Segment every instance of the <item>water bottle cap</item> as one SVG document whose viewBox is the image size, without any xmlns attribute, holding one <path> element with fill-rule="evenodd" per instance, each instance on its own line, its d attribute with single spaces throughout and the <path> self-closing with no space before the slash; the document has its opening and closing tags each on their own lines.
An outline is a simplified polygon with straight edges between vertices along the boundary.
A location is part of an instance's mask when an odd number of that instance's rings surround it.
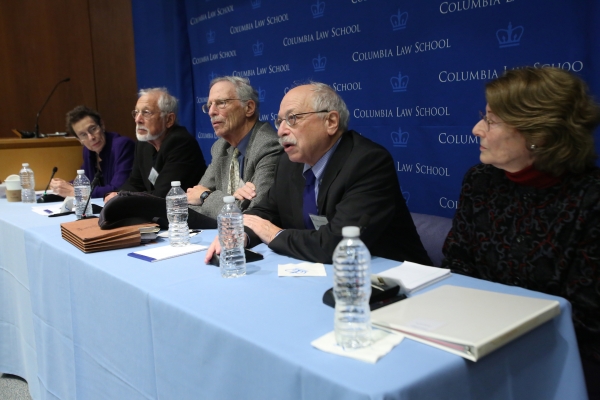
<svg viewBox="0 0 600 400">
<path fill-rule="evenodd" d="M 236 202 L 235 201 L 235 197 L 233 196 L 225 196 L 223 199 L 224 203 L 228 204 Z"/>
<path fill-rule="evenodd" d="M 23 168 L 24 167 L 28 167 L 29 165 L 29 163 L 22 163 Z"/>
<path fill-rule="evenodd" d="M 82 175 L 86 172 L 82 169 L 78 169 L 80 170 L 77 170 L 77 174 L 80 175 Z"/>
<path fill-rule="evenodd" d="M 361 236 L 360 235 L 360 231 L 359 227 L 353 226 L 347 226 L 342 228 L 342 234 L 344 237 L 348 237 L 352 238 Z"/>
<path fill-rule="evenodd" d="M 178 186 L 182 186 L 181 185 L 180 181 L 172 181 L 171 183 L 172 187 Z"/>
</svg>

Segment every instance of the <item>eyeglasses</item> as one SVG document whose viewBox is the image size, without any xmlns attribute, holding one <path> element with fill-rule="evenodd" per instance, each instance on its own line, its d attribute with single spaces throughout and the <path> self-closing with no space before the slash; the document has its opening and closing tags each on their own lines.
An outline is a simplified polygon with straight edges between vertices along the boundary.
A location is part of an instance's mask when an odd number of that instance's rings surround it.
<svg viewBox="0 0 600 400">
<path fill-rule="evenodd" d="M 278 117 L 275 121 L 275 125 L 276 129 L 279 129 L 283 121 L 284 120 L 285 120 L 288 126 L 293 127 L 297 122 L 298 116 L 318 113 L 329 112 L 329 110 L 322 110 L 318 111 L 308 112 L 303 113 L 291 114 L 287 115 L 284 119 Z"/>
<path fill-rule="evenodd" d="M 146 109 L 146 110 L 141 111 L 137 110 L 133 110 L 131 113 L 132 116 L 135 120 L 140 113 L 145 121 L 151 118 L 154 113 Z"/>
<path fill-rule="evenodd" d="M 78 139 L 82 142 L 89 140 L 89 136 L 93 136 L 97 133 L 99 132 L 99 125 L 95 124 L 89 127 L 86 132 L 77 134 Z"/>
<path fill-rule="evenodd" d="M 494 125 L 502 123 L 503 122 L 495 121 L 491 120 L 488 116 L 480 111 L 479 110 L 480 117 L 486 124 L 487 128 L 487 132 L 489 132 L 492 125 Z"/>
<path fill-rule="evenodd" d="M 243 101 L 245 100 L 232 98 L 230 99 L 222 99 L 216 100 L 213 102 L 209 102 L 205 104 L 202 106 L 202 110 L 204 113 L 208 113 L 210 109 L 213 105 L 219 109 L 223 109 L 226 108 L 227 104 L 228 101 L 232 101 L 236 100 Z"/>
</svg>

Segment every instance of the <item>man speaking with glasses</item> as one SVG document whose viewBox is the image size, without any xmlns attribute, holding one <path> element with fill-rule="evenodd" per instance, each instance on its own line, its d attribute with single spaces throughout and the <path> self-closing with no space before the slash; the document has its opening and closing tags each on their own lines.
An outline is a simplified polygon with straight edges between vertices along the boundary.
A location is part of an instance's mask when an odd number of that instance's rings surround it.
<svg viewBox="0 0 600 400">
<path fill-rule="evenodd" d="M 178 103 L 177 99 L 169 94 L 166 88 L 140 89 L 138 101 L 132 115 L 135 121 L 137 142 L 132 172 L 127 181 L 120 189 L 121 191 L 144 192 L 165 198 L 171 187 L 171 181 L 180 181 L 184 190 L 194 185 L 204 173 L 206 169 L 205 161 L 197 141 L 184 127 L 177 124 L 177 117 Z M 104 198 L 106 202 L 117 194 L 111 193 Z"/>
<path fill-rule="evenodd" d="M 215 220 L 223 205 L 223 197 L 229 195 L 235 196 L 241 209 L 249 209 L 263 198 L 272 184 L 276 165 L 283 148 L 278 143 L 277 134 L 268 122 L 259 121 L 259 103 L 257 91 L 251 86 L 248 79 L 234 76 L 217 77 L 211 81 L 208 102 L 201 108 L 210 118 L 215 133 L 219 138 L 211 148 L 212 161 L 198 185 L 187 190 L 188 201 L 191 209 Z M 199 226 L 197 227 L 209 228 L 214 226 Z"/>
<path fill-rule="evenodd" d="M 98 112 L 85 106 L 81 105 L 68 112 L 66 116 L 67 124 L 67 132 L 71 135 L 76 136 L 83 145 L 83 168 L 88 178 L 92 179 L 97 171 L 101 171 L 100 183 L 93 189 L 92 198 L 100 198 L 110 192 L 117 190 L 125 183 L 131 172 L 134 155 L 134 142 L 128 138 L 112 132 L 106 132 L 104 124 Z M 59 178 L 53 178 L 49 187 L 61 197 L 74 196 L 74 189 L 71 183 Z M 75 171 L 70 171 L 69 174 L 75 175 Z"/>
<path fill-rule="evenodd" d="M 244 223 L 248 237 L 248 248 L 263 242 L 276 252 L 299 259 L 315 262 L 331 263 L 334 249 L 342 238 L 341 231 L 344 226 L 362 226 L 361 238 L 373 255 L 400 261 L 406 260 L 431 265 L 401 193 L 392 157 L 386 149 L 355 132 L 347 130 L 349 112 L 342 98 L 327 84 L 313 82 L 309 84 L 295 87 L 286 94 L 281 103 L 276 125 L 280 142 L 288 156 L 280 157 L 273 184 L 264 199 L 252 209 L 244 213 Z M 205 262 L 209 262 L 214 252 L 221 253 L 217 237 L 207 252 Z"/>
</svg>

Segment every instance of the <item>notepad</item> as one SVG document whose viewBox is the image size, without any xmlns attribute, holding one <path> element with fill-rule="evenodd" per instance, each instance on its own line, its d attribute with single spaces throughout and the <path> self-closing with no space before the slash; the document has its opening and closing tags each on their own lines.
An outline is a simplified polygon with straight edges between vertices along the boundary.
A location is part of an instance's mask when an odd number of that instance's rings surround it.
<svg viewBox="0 0 600 400">
<path fill-rule="evenodd" d="M 391 280 L 400 286 L 400 293 L 409 295 L 430 285 L 450 276 L 451 274 L 449 269 L 440 268 L 423 265 L 407 261 L 398 266 L 378 273 L 375 277 L 381 277 Z"/>
<path fill-rule="evenodd" d="M 470 360 L 475 361 L 560 314 L 560 306 L 558 301 L 506 294 L 449 285 L 445 285 L 430 291 L 373 311 L 371 317 L 373 325 L 401 333 L 412 339 L 461 356 Z"/>
<path fill-rule="evenodd" d="M 196 244 L 190 244 L 186 246 L 175 247 L 168 245 L 153 248 L 146 250 L 139 251 L 127 254 L 128 256 L 151 262 L 161 261 L 166 259 L 201 251 L 208 249 L 208 246 Z"/>
</svg>

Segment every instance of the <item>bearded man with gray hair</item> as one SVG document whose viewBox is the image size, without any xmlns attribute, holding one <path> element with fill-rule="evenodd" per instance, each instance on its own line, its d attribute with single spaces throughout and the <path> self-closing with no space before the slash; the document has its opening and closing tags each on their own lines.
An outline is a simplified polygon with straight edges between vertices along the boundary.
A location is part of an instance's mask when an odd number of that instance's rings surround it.
<svg viewBox="0 0 600 400">
<path fill-rule="evenodd" d="M 137 141 L 132 172 L 120 191 L 139 192 L 145 192 L 164 199 L 171 187 L 171 181 L 180 181 L 183 190 L 194 186 L 203 175 L 206 170 L 206 165 L 203 155 L 196 139 L 184 127 L 177 124 L 178 100 L 167 92 L 166 88 L 141 89 L 136 106 L 132 113 L 136 126 Z M 117 194 L 113 192 L 104 197 L 106 202 Z"/>
</svg>

